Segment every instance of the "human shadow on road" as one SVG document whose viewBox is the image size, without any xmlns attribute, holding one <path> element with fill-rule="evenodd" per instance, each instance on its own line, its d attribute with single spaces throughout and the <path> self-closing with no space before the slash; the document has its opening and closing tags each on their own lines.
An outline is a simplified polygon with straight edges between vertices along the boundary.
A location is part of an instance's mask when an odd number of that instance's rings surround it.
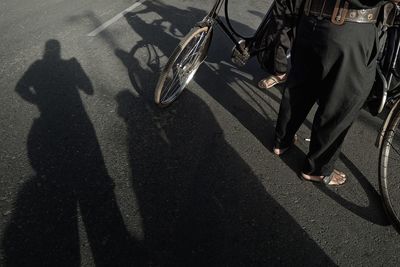
<svg viewBox="0 0 400 267">
<path fill-rule="evenodd" d="M 160 111 L 153 105 L 153 92 L 162 66 L 161 61 L 170 54 L 184 33 L 188 32 L 195 22 L 203 18 L 206 12 L 194 8 L 182 9 L 154 1 L 144 3 L 140 11 L 126 13 L 125 18 L 141 39 L 130 51 L 122 50 L 107 29 L 99 36 L 114 49 L 116 55 L 126 67 L 136 94 L 126 90 L 117 95 L 118 113 L 125 120 L 128 130 L 130 163 L 133 187 L 138 199 L 144 227 L 146 248 L 153 253 L 149 258 L 157 265 L 177 264 L 216 265 L 237 261 L 239 266 L 246 258 L 251 263 L 276 263 L 279 259 L 272 256 L 285 257 L 284 261 L 294 264 L 316 264 L 308 255 L 318 258 L 326 256 L 284 209 L 271 198 L 250 168 L 229 145 L 206 104 L 188 90 L 169 109 Z M 200 70 L 195 80 L 202 88 L 236 118 L 267 147 L 273 130 L 273 119 L 256 112 L 253 106 L 244 101 L 231 86 L 239 80 L 232 77 L 231 66 L 223 66 L 218 73 L 206 63 Z M 297 237 L 305 255 L 298 256 L 297 245 L 289 241 L 285 248 L 280 246 L 293 235 Z M 208 58 L 217 56 L 213 63 L 220 63 L 222 54 L 226 54 L 226 48 L 222 47 Z M 160 15 L 150 22 L 141 18 L 146 12 Z M 229 81 L 223 80 L 211 85 L 209 75 L 223 77 Z M 90 18 L 97 28 L 100 22 L 92 13 Z M 251 83 L 251 79 L 240 76 L 241 80 Z M 224 42 L 216 34 L 217 45 Z M 231 197 L 224 201 L 225 195 L 233 195 L 239 198 Z M 216 194 L 212 187 L 222 187 Z M 283 226 L 289 222 L 290 229 Z M 276 252 L 275 245 L 282 249 Z M 257 215 L 249 214 L 260 210 Z M 250 89 L 243 85 L 242 90 Z M 192 19 L 186 19 L 188 13 Z M 245 241 L 238 244 L 240 238 Z"/>
<path fill-rule="evenodd" d="M 165 55 L 171 52 L 180 39 L 173 32 L 187 32 L 194 23 L 182 20 L 179 14 L 189 14 L 193 18 L 200 18 L 205 15 L 204 11 L 193 8 L 182 10 L 172 6 L 153 1 L 142 3 L 146 7 L 138 13 L 155 12 L 163 19 L 147 23 L 134 13 L 126 13 L 126 18 L 133 29 L 143 40 L 129 52 L 116 47 L 115 52 L 127 68 L 136 94 L 127 89 L 117 94 L 118 113 L 127 125 L 129 150 L 129 164 L 131 168 L 133 188 L 138 201 L 143 222 L 145 241 L 153 266 L 234 266 L 283 265 L 295 264 L 304 265 L 335 265 L 329 258 L 298 224 L 267 192 L 263 185 L 247 164 L 228 143 L 220 126 L 206 103 L 188 89 L 178 101 L 166 109 L 159 109 L 152 101 L 153 91 L 159 74 L 160 66 L 157 61 L 149 60 L 145 61 L 146 67 L 139 59 L 138 49 L 145 47 L 155 47 Z M 163 24 L 172 25 L 169 29 L 161 28 Z M 265 119 L 258 116 L 260 124 L 265 123 Z M 236 100 L 240 102 L 239 96 L 228 96 Z M 107 40 L 111 44 L 117 42 Z"/>
<path fill-rule="evenodd" d="M 287 212 L 268 193 L 251 169 L 226 141 L 223 132 L 209 108 L 202 100 L 190 92 L 186 94 L 185 101 L 180 101 L 167 109 L 162 110 L 150 104 L 140 96 L 136 96 L 127 89 L 117 94 L 118 114 L 127 124 L 129 151 L 129 163 L 132 175 L 132 184 L 139 206 L 142 219 L 145 242 L 153 266 L 251 266 L 274 265 L 334 265 L 330 259 Z"/>
<path fill-rule="evenodd" d="M 57 40 L 50 40 L 46 42 L 43 58 L 33 63 L 18 82 L 15 90 L 20 97 L 29 103 L 37 106 L 41 116 L 34 120 L 27 141 L 27 149 L 30 163 L 36 174 L 23 185 L 17 197 L 13 214 L 4 234 L 3 245 L 5 253 L 5 266 L 81 266 L 81 248 L 89 246 L 96 265 L 100 266 L 131 265 L 139 260 L 135 252 L 139 250 L 137 243 L 130 236 L 125 226 L 114 195 L 113 182 L 107 171 L 95 131 L 82 102 L 79 91 L 92 96 L 94 92 L 91 82 L 76 58 L 65 60 L 61 58 L 61 46 Z M 83 242 L 83 234 L 87 235 L 88 244 Z M 83 229 L 79 229 L 78 221 L 82 221 Z"/>
</svg>

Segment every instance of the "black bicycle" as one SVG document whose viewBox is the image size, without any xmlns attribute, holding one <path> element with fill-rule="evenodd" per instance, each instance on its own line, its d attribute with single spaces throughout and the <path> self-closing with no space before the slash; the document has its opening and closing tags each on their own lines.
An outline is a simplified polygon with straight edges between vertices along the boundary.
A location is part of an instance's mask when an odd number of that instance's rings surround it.
<svg viewBox="0 0 400 267">
<path fill-rule="evenodd" d="M 250 37 L 241 36 L 232 26 L 229 19 L 228 8 L 228 0 L 216 0 L 211 10 L 202 21 L 198 22 L 194 28 L 185 36 L 173 52 L 161 73 L 156 87 L 154 99 L 156 104 L 161 107 L 165 107 L 171 104 L 182 92 L 194 76 L 196 72 L 205 59 L 212 39 L 213 29 L 217 24 L 222 29 L 234 44 L 231 57 L 233 62 L 240 66 L 245 65 L 248 60 L 256 54 L 261 62 L 265 48 L 265 34 L 272 16 L 272 9 L 275 3 L 272 4 L 255 33 Z M 219 13 L 224 5 L 226 24 L 219 17 Z"/>
<path fill-rule="evenodd" d="M 375 116 L 386 110 L 387 114 L 377 137 L 376 146 L 380 148 L 379 167 L 379 186 L 385 210 L 396 230 L 400 233 L 400 66 L 399 62 L 400 50 L 400 9 L 396 5 L 397 19 L 391 27 L 382 29 L 383 39 L 378 59 L 377 78 L 371 96 L 366 103 L 371 107 L 370 112 Z M 228 0 L 216 0 L 214 6 L 205 18 L 200 22 L 183 38 L 170 57 L 159 78 L 155 93 L 155 103 L 161 107 L 165 107 L 171 104 L 181 93 L 194 76 L 196 72 L 205 59 L 212 39 L 213 29 L 217 24 L 235 44 L 232 53 L 232 61 L 238 65 L 242 66 L 252 57 L 257 55 L 259 62 L 263 64 L 266 40 L 266 35 L 272 16 L 273 3 L 253 36 L 249 37 L 242 36 L 234 30 L 229 20 L 228 11 Z M 226 24 L 217 16 L 224 4 Z"/>
<path fill-rule="evenodd" d="M 400 233 L 400 64 L 399 60 L 400 52 L 400 8 L 396 5 L 396 20 L 393 26 L 388 28 L 386 32 L 386 38 L 381 51 L 381 56 L 378 60 L 377 77 L 373 91 L 378 92 L 377 96 L 378 102 L 376 113 L 377 115 L 386 109 L 387 114 L 382 125 L 377 138 L 376 146 L 380 148 L 379 161 L 379 185 L 383 203 L 387 214 L 396 230 Z"/>
</svg>

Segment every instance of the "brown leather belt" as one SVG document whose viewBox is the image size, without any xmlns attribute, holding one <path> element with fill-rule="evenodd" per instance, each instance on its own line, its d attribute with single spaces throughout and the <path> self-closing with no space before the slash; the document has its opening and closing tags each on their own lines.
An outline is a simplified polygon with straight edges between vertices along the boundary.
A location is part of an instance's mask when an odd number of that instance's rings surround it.
<svg viewBox="0 0 400 267">
<path fill-rule="evenodd" d="M 348 9 L 349 4 L 347 1 L 339 0 L 334 1 L 332 0 L 306 0 L 304 11 L 305 15 L 309 16 L 310 15 L 315 16 L 321 19 L 326 18 L 330 19 L 332 23 L 339 25 L 343 24 L 345 22 L 368 23 L 376 23 L 379 13 L 380 7 L 377 7 L 369 9 Z"/>
</svg>

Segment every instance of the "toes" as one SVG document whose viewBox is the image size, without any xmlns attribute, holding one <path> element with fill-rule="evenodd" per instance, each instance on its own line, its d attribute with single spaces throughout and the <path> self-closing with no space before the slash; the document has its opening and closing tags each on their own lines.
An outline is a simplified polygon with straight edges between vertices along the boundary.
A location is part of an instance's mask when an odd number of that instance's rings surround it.
<svg viewBox="0 0 400 267">
<path fill-rule="evenodd" d="M 343 177 L 344 178 L 346 178 L 346 174 L 344 172 L 334 169 L 333 171 L 337 174 Z"/>
<path fill-rule="evenodd" d="M 346 181 L 346 177 L 341 175 L 342 174 L 339 174 L 335 172 L 332 174 L 332 178 L 330 182 L 329 181 L 329 185 L 343 185 Z"/>
</svg>

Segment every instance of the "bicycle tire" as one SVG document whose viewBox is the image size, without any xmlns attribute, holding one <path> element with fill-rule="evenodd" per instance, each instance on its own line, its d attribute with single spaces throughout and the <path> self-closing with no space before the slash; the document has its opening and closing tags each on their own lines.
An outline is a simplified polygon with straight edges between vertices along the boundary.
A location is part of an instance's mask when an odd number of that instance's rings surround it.
<svg viewBox="0 0 400 267">
<path fill-rule="evenodd" d="M 161 107 L 166 107 L 176 100 L 194 76 L 196 72 L 206 57 L 211 40 L 212 32 L 212 28 L 207 26 L 203 27 L 195 27 L 186 35 L 172 53 L 161 73 L 155 90 L 154 100 L 157 105 Z M 178 86 L 173 86 L 176 81 L 178 82 Z M 172 73 L 172 77 L 168 76 Z"/>
<path fill-rule="evenodd" d="M 399 126 L 400 122 L 400 105 L 397 106 L 385 132 L 380 152 L 379 161 L 379 185 L 384 208 L 394 228 L 400 233 L 400 130 Z"/>
</svg>

